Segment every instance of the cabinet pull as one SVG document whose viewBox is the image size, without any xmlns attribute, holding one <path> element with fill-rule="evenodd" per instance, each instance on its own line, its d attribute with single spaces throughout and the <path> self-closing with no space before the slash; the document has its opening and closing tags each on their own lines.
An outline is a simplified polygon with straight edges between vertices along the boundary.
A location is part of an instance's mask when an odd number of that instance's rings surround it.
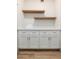
<svg viewBox="0 0 79 59">
<path fill-rule="evenodd" d="M 30 37 L 27 37 L 27 40 L 30 40 Z"/>
<path fill-rule="evenodd" d="M 48 37 L 48 40 L 51 40 L 51 37 Z"/>
</svg>

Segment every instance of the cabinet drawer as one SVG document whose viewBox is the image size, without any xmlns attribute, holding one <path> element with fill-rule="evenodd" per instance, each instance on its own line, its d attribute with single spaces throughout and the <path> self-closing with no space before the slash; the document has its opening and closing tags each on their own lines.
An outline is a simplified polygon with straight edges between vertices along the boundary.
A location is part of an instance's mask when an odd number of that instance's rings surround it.
<svg viewBox="0 0 79 59">
<path fill-rule="evenodd" d="M 39 36 L 39 31 L 32 31 L 29 33 L 31 38 L 32 37 L 34 36 L 35 37 Z"/>
<path fill-rule="evenodd" d="M 50 37 L 57 38 L 58 34 L 57 31 L 51 31 L 48 36 Z"/>
<path fill-rule="evenodd" d="M 48 36 L 48 32 L 46 31 L 40 31 L 40 37 L 47 37 Z"/>
<path fill-rule="evenodd" d="M 40 31 L 40 36 L 45 37 L 53 37 L 57 36 L 57 31 Z"/>
<path fill-rule="evenodd" d="M 18 31 L 18 39 L 21 39 L 26 38 L 26 32 L 24 31 Z"/>
</svg>

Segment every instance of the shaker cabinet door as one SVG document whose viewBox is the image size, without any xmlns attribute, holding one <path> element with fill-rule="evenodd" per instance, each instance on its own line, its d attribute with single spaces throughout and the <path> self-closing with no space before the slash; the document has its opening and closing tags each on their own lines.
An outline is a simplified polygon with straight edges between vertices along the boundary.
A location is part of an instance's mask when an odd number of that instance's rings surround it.
<svg viewBox="0 0 79 59">
<path fill-rule="evenodd" d="M 58 38 L 52 38 L 51 43 L 51 48 L 59 48 L 59 42 Z"/>
<path fill-rule="evenodd" d="M 30 48 L 39 48 L 39 37 L 30 37 L 30 42 L 29 45 L 30 43 Z"/>
<path fill-rule="evenodd" d="M 48 48 L 49 47 L 48 42 L 48 38 L 46 37 L 40 37 L 40 48 Z"/>
<path fill-rule="evenodd" d="M 26 41 L 27 43 L 26 32 L 24 31 L 20 31 L 18 36 L 19 38 L 18 37 L 18 42 L 19 46 L 18 44 L 19 48 L 25 48 L 27 44 Z"/>
<path fill-rule="evenodd" d="M 39 48 L 39 31 L 31 31 L 30 34 L 30 44 L 29 42 L 30 48 Z"/>
</svg>

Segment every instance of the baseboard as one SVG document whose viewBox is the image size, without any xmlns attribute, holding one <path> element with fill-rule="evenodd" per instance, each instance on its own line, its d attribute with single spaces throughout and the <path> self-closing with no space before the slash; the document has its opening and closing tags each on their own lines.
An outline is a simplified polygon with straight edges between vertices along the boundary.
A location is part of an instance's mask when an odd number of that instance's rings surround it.
<svg viewBox="0 0 79 59">
<path fill-rule="evenodd" d="M 61 51 L 61 49 L 30 49 L 20 48 L 19 51 Z"/>
</svg>

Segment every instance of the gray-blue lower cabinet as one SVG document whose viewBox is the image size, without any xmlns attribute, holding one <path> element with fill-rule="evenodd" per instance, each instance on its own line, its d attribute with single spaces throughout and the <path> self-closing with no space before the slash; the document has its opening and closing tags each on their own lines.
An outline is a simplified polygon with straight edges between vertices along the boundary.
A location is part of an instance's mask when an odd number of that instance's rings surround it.
<svg viewBox="0 0 79 59">
<path fill-rule="evenodd" d="M 61 38 L 60 34 L 61 36 L 60 31 L 29 31 L 25 30 L 23 31 L 18 31 L 18 48 L 29 48 L 27 49 L 32 48 L 40 49 L 38 48 L 42 49 L 45 48 L 49 49 L 50 48 L 51 49 L 56 48 L 60 48 L 60 36 Z"/>
</svg>

